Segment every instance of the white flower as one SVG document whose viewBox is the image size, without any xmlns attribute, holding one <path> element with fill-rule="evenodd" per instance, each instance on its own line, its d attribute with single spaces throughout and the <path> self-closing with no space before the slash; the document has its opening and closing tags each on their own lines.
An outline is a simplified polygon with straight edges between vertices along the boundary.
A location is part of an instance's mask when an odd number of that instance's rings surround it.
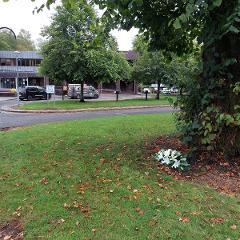
<svg viewBox="0 0 240 240">
<path fill-rule="evenodd" d="M 179 168 L 180 164 L 180 160 L 176 160 L 172 166 L 172 168 Z"/>
<path fill-rule="evenodd" d="M 155 158 L 163 164 L 170 166 L 173 168 L 178 169 L 176 168 L 183 170 L 187 167 L 189 166 L 189 165 L 186 158 L 182 156 L 181 152 L 180 152 L 176 150 L 169 149 L 165 150 L 163 149 L 159 151 L 159 152 L 155 154 Z"/>
<path fill-rule="evenodd" d="M 157 159 L 160 160 L 161 160 L 165 157 L 163 157 L 163 152 L 159 152 L 157 155 Z"/>
<path fill-rule="evenodd" d="M 166 157 L 170 156 L 171 152 L 171 149 L 169 149 L 164 152 L 165 156 L 168 156 Z"/>
<path fill-rule="evenodd" d="M 164 163 L 168 165 L 170 164 L 170 160 L 169 157 L 166 157 L 160 162 L 164 164 Z"/>
</svg>

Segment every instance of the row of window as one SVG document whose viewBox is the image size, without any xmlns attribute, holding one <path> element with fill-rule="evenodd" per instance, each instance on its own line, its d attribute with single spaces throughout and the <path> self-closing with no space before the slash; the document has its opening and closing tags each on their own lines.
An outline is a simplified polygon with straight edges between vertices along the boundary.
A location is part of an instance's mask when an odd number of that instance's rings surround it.
<svg viewBox="0 0 240 240">
<path fill-rule="evenodd" d="M 40 65 L 42 60 L 40 59 L 18 59 L 18 67 L 19 66 L 38 66 Z M 0 58 L 0 66 L 15 66 L 17 65 L 16 63 L 16 59 L 12 59 Z"/>
<path fill-rule="evenodd" d="M 18 78 L 18 87 L 22 87 L 30 85 L 33 86 L 42 86 L 44 85 L 44 81 L 43 78 Z M 14 78 L 0 78 L 0 88 L 16 88 L 16 79 Z"/>
</svg>

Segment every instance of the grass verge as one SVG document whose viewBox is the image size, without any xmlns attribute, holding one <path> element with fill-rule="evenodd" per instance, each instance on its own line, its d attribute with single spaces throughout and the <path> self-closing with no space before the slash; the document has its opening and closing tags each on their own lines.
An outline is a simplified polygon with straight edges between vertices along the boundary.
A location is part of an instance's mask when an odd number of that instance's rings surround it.
<svg viewBox="0 0 240 240">
<path fill-rule="evenodd" d="M 1 223 L 13 218 L 20 218 L 24 224 L 24 239 L 72 239 L 108 239 L 125 240 L 134 239 L 138 240 L 153 239 L 190 239 L 239 239 L 240 208 L 238 199 L 222 195 L 209 188 L 181 181 L 175 181 L 170 177 L 160 173 L 150 164 L 145 151 L 147 145 L 160 135 L 174 133 L 175 129 L 172 115 L 168 114 L 151 115 L 125 116 L 92 120 L 74 121 L 64 123 L 33 126 L 14 131 L 0 133 L 0 151 L 1 155 L 0 166 L 0 215 Z"/>
<path fill-rule="evenodd" d="M 20 107 L 19 108 L 19 109 L 26 110 L 38 110 L 57 109 L 61 110 L 80 109 L 94 108 L 111 107 L 123 107 L 136 106 L 165 105 L 169 104 L 169 99 L 173 98 L 175 97 L 167 97 L 165 96 L 160 98 L 160 100 L 152 99 L 154 98 L 149 98 L 146 102 L 143 98 L 139 99 L 119 100 L 118 102 L 111 100 L 112 101 L 107 100 L 105 101 L 87 100 L 83 103 L 79 102 L 79 100 L 69 100 L 52 102 L 52 101 L 48 103 L 46 101 L 44 102 L 34 102 L 29 104 L 25 104 Z"/>
</svg>

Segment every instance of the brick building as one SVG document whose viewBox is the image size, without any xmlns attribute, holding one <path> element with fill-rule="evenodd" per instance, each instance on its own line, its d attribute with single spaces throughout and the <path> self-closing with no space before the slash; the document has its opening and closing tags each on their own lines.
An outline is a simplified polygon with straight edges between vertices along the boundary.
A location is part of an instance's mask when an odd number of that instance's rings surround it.
<svg viewBox="0 0 240 240">
<path fill-rule="evenodd" d="M 104 93 L 111 92 L 118 90 L 122 92 L 122 93 L 126 93 L 137 94 L 138 92 L 138 83 L 135 81 L 131 81 L 119 80 L 119 81 L 107 83 L 104 83 L 100 84 L 98 88 L 99 88 L 101 92 L 106 92 Z M 122 53 L 123 55 L 130 65 L 134 65 L 133 64 L 137 59 L 137 53 L 134 51 L 120 51 L 121 55 Z"/>
</svg>

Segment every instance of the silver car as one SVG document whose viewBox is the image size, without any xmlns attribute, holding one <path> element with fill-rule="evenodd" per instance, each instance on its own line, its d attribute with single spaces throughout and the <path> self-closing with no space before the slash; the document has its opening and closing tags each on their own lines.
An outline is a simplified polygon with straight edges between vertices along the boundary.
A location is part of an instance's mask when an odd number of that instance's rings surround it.
<svg viewBox="0 0 240 240">
<path fill-rule="evenodd" d="M 68 92 L 68 97 L 74 99 L 79 99 L 80 97 L 81 91 L 81 87 L 82 86 L 74 84 L 76 85 L 69 85 Z M 95 99 L 99 98 L 99 92 L 92 86 L 86 86 L 85 88 L 84 86 L 83 92 L 84 98 L 93 98 Z"/>
</svg>

